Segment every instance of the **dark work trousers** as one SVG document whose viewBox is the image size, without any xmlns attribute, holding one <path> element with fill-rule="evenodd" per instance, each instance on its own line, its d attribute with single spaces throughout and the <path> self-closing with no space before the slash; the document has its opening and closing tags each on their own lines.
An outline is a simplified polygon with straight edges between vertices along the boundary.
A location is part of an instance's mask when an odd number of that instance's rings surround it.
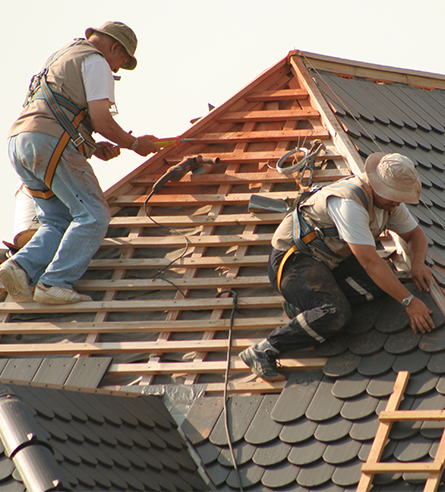
<svg viewBox="0 0 445 492">
<path fill-rule="evenodd" d="M 339 266 L 332 271 L 322 262 L 309 255 L 294 252 L 288 259 L 283 270 L 281 282 L 281 292 L 284 298 L 298 310 L 299 314 L 282 327 L 278 327 L 269 335 L 268 340 L 272 346 L 280 351 L 300 349 L 322 342 L 331 337 L 345 326 L 351 317 L 351 306 L 373 300 L 385 293 L 374 283 L 353 255 L 341 262 Z M 277 271 L 285 252 L 272 249 L 268 266 L 270 282 L 277 289 Z"/>
</svg>

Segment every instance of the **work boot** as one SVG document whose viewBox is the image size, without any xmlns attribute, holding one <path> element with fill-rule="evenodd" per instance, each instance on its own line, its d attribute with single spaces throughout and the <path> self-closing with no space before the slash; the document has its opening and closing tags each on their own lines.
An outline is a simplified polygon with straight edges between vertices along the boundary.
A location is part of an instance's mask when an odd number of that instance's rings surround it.
<svg viewBox="0 0 445 492">
<path fill-rule="evenodd" d="M 8 293 L 14 301 L 19 303 L 26 302 L 32 302 L 33 298 L 33 293 L 29 285 L 27 273 L 11 258 L 0 265 L 0 279 Z"/>
<path fill-rule="evenodd" d="M 300 315 L 300 310 L 295 306 L 287 301 L 283 301 L 285 302 L 282 305 L 282 306 L 287 316 L 291 319 L 295 318 L 299 313 Z"/>
<path fill-rule="evenodd" d="M 261 342 L 246 349 L 239 354 L 240 358 L 245 362 L 257 376 L 267 380 L 271 380 L 281 378 L 281 376 L 276 369 L 276 360 L 279 356 L 280 352 L 271 345 L 267 339 L 266 339 Z"/>
<path fill-rule="evenodd" d="M 69 304 L 86 301 L 92 301 L 91 296 L 80 294 L 73 289 L 63 288 L 55 286 L 46 286 L 40 282 L 36 286 L 34 294 L 34 301 L 45 304 Z"/>
</svg>

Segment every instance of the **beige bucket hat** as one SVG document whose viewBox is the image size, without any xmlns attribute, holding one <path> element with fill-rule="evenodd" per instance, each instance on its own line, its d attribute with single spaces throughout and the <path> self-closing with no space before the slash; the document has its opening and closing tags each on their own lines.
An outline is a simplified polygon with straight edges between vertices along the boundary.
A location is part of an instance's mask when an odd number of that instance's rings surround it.
<svg viewBox="0 0 445 492">
<path fill-rule="evenodd" d="M 413 161 L 406 156 L 397 153 L 389 154 L 378 152 L 368 156 L 365 163 L 365 172 L 374 191 L 383 198 L 397 202 L 413 204 L 418 204 L 421 191 L 421 183 Z"/>
<path fill-rule="evenodd" d="M 87 39 L 95 32 L 99 32 L 110 36 L 120 43 L 122 44 L 128 54 L 131 58 L 130 62 L 122 66 L 123 69 L 132 70 L 136 67 L 137 61 L 134 55 L 137 45 L 137 38 L 133 30 L 123 23 L 115 21 L 107 21 L 98 28 L 88 28 L 85 32 L 85 36 Z"/>
</svg>

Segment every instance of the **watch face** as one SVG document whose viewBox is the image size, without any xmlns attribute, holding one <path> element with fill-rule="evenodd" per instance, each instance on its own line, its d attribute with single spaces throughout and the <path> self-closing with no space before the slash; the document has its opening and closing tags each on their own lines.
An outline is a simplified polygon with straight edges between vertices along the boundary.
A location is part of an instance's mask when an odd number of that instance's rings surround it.
<svg viewBox="0 0 445 492">
<path fill-rule="evenodd" d="M 402 300 L 402 304 L 406 307 L 409 306 L 414 296 L 412 295 L 410 296 L 409 297 Z"/>
</svg>

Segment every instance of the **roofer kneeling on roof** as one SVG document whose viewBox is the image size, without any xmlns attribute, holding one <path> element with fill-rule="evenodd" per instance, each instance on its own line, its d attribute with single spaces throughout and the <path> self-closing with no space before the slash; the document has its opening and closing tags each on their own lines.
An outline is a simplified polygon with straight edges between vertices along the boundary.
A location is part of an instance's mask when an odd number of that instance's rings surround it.
<svg viewBox="0 0 445 492">
<path fill-rule="evenodd" d="M 117 73 L 120 68 L 133 70 L 137 63 L 134 55 L 138 41 L 133 31 L 122 22 L 107 22 L 99 28 L 86 29 L 86 39 L 76 39 L 51 56 L 40 73 L 33 77 L 23 110 L 9 131 L 9 155 L 13 166 L 35 201 L 38 218 L 42 225 L 30 241 L 0 268 L 0 279 L 15 302 L 35 301 L 52 304 L 63 304 L 91 300 L 89 296 L 79 294 L 73 288 L 78 279 L 83 275 L 106 232 L 110 217 L 110 212 L 97 179 L 87 159 L 93 155 L 105 161 L 118 156 L 121 148 L 128 148 L 143 156 L 160 150 L 147 134 L 137 138 L 122 129 L 114 120 L 112 110 L 115 104 L 113 72 Z M 93 130 L 109 141 L 96 143 L 92 137 Z"/>
<path fill-rule="evenodd" d="M 298 208 L 285 217 L 272 238 L 272 250 L 269 260 L 269 277 L 272 284 L 285 298 L 284 309 L 291 319 L 288 323 L 276 329 L 263 341 L 241 352 L 240 357 L 257 375 L 265 379 L 277 379 L 276 360 L 283 351 L 300 349 L 325 341 L 344 327 L 351 317 L 351 305 L 372 300 L 386 293 L 405 306 L 414 332 L 429 332 L 434 328 L 429 309 L 420 299 L 413 296 L 397 278 L 387 263 L 377 253 L 375 241 L 385 228 L 394 231 L 407 242 L 413 280 L 420 290 L 429 291 L 433 274 L 425 264 L 427 249 L 427 238 L 403 203 L 418 203 L 421 190 L 421 185 L 413 162 L 405 156 L 398 154 L 373 153 L 366 161 L 364 174 L 347 178 L 303 195 Z"/>
</svg>

